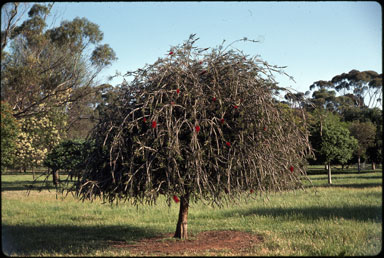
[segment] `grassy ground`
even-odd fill
[[[380,252],[382,247],[382,170],[378,171],[364,171],[360,174],[349,171],[333,175],[333,186],[327,186],[327,176],[323,174],[311,175],[312,185],[308,182],[305,190],[270,195],[269,200],[262,198],[250,199],[237,205],[219,209],[205,206],[200,202],[191,204],[188,229],[192,236],[207,230],[238,230],[254,232],[263,235],[264,241],[249,250],[249,255],[261,256],[294,255],[319,256],[328,255],[374,255]],[[140,239],[174,231],[177,219],[178,205],[167,206],[164,199],[160,199],[155,206],[141,206],[137,208],[127,204],[111,205],[98,202],[91,203],[79,201],[70,196],[64,199],[56,195],[55,190],[32,191],[28,197],[24,188],[32,181],[32,174],[7,174],[1,176],[2,184],[2,240],[3,252],[8,255],[30,256],[130,256],[128,249],[111,247],[112,241],[122,241],[133,242]]]

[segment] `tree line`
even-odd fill
[[[71,141],[84,141],[91,129],[106,115],[108,104],[115,102],[120,90],[106,83],[97,83],[97,75],[117,58],[112,48],[107,44],[102,44],[103,35],[98,26],[84,18],[76,18],[71,21],[64,21],[57,27],[49,28],[46,21],[51,12],[52,4],[35,4],[28,9],[17,2],[6,4],[1,11],[4,20],[1,35],[1,129],[2,167],[11,167],[24,170],[31,167],[44,166],[44,161],[59,143]],[[361,161],[370,162],[374,170],[376,164],[382,163],[382,111],[381,107],[382,75],[372,71],[352,71],[334,76],[331,80],[314,82],[306,93],[286,93],[284,101],[280,101],[281,105],[292,109],[303,108],[307,114],[309,125],[309,139],[315,155],[307,158],[309,164],[322,164],[326,165],[358,163],[359,171]],[[28,17],[22,24],[16,25],[17,18],[27,11]]]
[[[352,70],[349,72],[334,76],[330,81],[317,81],[309,86],[309,91],[303,93],[289,94],[285,95],[286,102],[293,107],[298,105],[304,108],[309,115],[310,129],[310,141],[315,153],[314,157],[308,159],[309,164],[325,164],[331,174],[331,164],[338,164],[343,166],[354,163],[358,165],[359,173],[361,169],[361,161],[372,163],[372,169],[375,170],[377,164],[382,164],[382,135],[383,131],[382,108],[382,75],[374,71],[364,71]],[[332,182],[330,176],[328,181]]]

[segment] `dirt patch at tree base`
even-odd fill
[[[116,241],[112,242],[112,248],[123,248],[128,250],[132,255],[178,255],[187,254],[187,255],[204,253],[209,252],[214,252],[236,254],[248,253],[252,247],[263,241],[263,237],[261,235],[239,231],[225,230],[227,231],[205,231],[191,237],[187,240],[182,240],[174,239],[172,234],[168,234],[153,238],[143,239],[133,244],[127,244],[124,242]]]

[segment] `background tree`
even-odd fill
[[[311,132],[310,140],[314,149],[315,154],[316,158],[323,162],[327,165],[328,171],[328,183],[332,184],[331,166],[335,161],[339,164],[344,164],[351,159],[354,151],[357,147],[358,142],[354,137],[350,136],[349,130],[341,123],[338,116],[330,113],[327,113],[320,127],[320,120],[312,127]]]
[[[376,134],[376,127],[370,122],[363,122],[355,121],[349,125],[349,130],[351,135],[357,139],[358,143],[358,149],[357,147],[356,152],[358,159],[358,172],[362,171],[361,170],[361,157],[365,157],[366,152],[368,148],[374,146],[374,142]]]
[[[3,50],[6,46],[11,35],[17,24],[25,13],[26,13],[29,7],[29,4],[24,2],[25,3],[15,2],[7,2],[2,5],[1,10],[1,51],[3,55]]]
[[[77,90],[75,94],[84,95],[79,100],[71,104],[67,111],[67,121],[68,125],[66,128],[66,137],[69,139],[85,139],[90,131],[94,127],[98,120],[100,107],[99,106],[107,104],[107,99],[106,97],[113,89],[112,85],[106,84],[102,84],[97,86],[91,87],[84,87],[78,90]],[[87,94],[83,93],[84,90]]]
[[[3,172],[7,167],[13,164],[15,149],[16,151],[16,144],[17,136],[19,135],[20,129],[19,125],[16,119],[13,117],[11,107],[5,101],[1,101],[1,157],[1,172]]]
[[[367,97],[368,102],[366,106],[371,107],[382,106],[382,75],[374,71],[364,71],[352,70],[348,73],[343,73],[339,75],[334,76],[330,81],[323,81],[323,80],[315,82],[310,86],[310,91],[317,87],[318,88],[332,88],[339,92],[344,96],[348,95],[353,97],[357,106],[361,107],[365,105],[364,101]]]
[[[83,101],[83,99],[97,95],[95,89],[97,75],[116,58],[114,51],[106,44],[100,44],[103,38],[103,34],[97,25],[84,18],[76,18],[71,21],[63,21],[58,27],[47,28],[46,20],[50,13],[53,4],[35,4],[28,10],[28,18],[19,25],[15,25],[7,33],[6,47],[2,48],[1,73],[1,99],[7,101],[11,106],[13,115],[21,124],[30,121],[34,121],[41,118],[50,119],[47,123],[53,126],[42,126],[23,124],[22,128],[23,134],[20,138],[19,145],[25,149],[20,149],[18,155],[23,157],[23,161],[32,160],[34,164],[41,164],[44,157],[40,156],[47,153],[53,145],[37,145],[33,142],[39,142],[41,138],[37,137],[36,130],[50,130],[54,128],[60,131],[60,138],[51,142],[56,143],[66,137],[65,132],[71,131],[70,127],[78,124],[73,121],[85,120],[81,116],[86,107],[91,100]],[[39,132],[43,135],[49,135],[51,132]],[[29,158],[24,156],[28,153],[32,154]],[[61,128],[64,124],[68,128]],[[24,169],[27,162],[23,163]],[[25,145],[26,141],[30,143]],[[89,113],[93,113],[88,109]]]
[[[312,97],[307,99],[304,105],[305,109],[316,119],[320,122],[320,133],[322,126],[320,113],[328,111],[339,116],[341,121],[351,123],[357,121],[362,123],[371,122],[375,125],[377,132],[372,146],[367,148],[363,146],[361,148],[367,155],[367,157],[372,163],[373,168],[376,162],[378,163],[382,162],[381,158],[382,140],[382,110],[376,107],[370,107],[377,103],[381,103],[381,98],[382,82],[381,75],[373,71],[367,71],[361,72],[353,70],[348,73],[337,75],[329,81],[317,81],[310,86],[312,93]],[[368,105],[364,102],[368,100]],[[310,142],[312,145],[317,143]],[[306,93],[305,97],[310,95]],[[317,137],[311,137],[312,140]],[[309,160],[313,163],[315,161]]]
[[[59,169],[66,172],[70,172],[71,179],[74,176],[79,177],[80,173],[85,167],[85,161],[88,155],[88,154],[92,152],[93,147],[92,143],[80,139],[75,140],[65,140],[61,142],[52,149],[48,154],[44,160],[44,165],[52,170],[52,177],[54,185],[58,187],[59,181]]]
[[[310,151],[305,119],[302,112],[296,113],[284,108],[273,98],[274,91],[281,90],[271,75],[274,72],[283,72],[280,67],[272,66],[256,57],[249,58],[240,52],[220,46],[207,53],[208,48],[202,49],[194,46],[196,40],[193,34],[182,46],[172,47],[166,58],[160,58],[153,64],[128,74],[134,76],[133,81],[125,84],[117,90],[114,101],[108,105],[102,106],[99,121],[89,138],[95,142],[95,150],[89,157],[85,171],[75,189],[80,199],[91,199],[100,197],[111,202],[122,199],[129,200],[134,204],[155,202],[159,194],[165,194],[170,205],[172,199],[180,203],[179,217],[174,236],[178,238],[187,238],[187,216],[190,201],[202,200],[214,204],[219,204],[223,201],[232,199],[248,191],[259,193],[270,191],[279,191],[301,187],[301,180],[305,172],[305,158]]]
[[[28,167],[38,167],[43,165],[43,161],[48,151],[61,141],[65,125],[65,120],[60,117],[66,115],[61,112],[54,112],[51,110],[48,114],[23,118],[19,120],[21,127],[21,133],[18,135],[16,143],[16,152],[14,153],[16,161],[13,165],[16,168],[21,168],[25,173]]]
[[[2,98],[8,101],[12,106],[16,118],[32,115],[47,111],[51,108],[74,102],[83,96],[76,94],[75,89],[92,85],[97,74],[106,66],[116,59],[114,52],[108,45],[98,45],[104,36],[96,24],[90,22],[84,18],[75,18],[72,22],[64,21],[60,26],[47,30],[45,21],[50,11],[50,6],[34,4],[28,13],[30,18],[14,29],[9,54],[2,64]],[[73,95],[61,102],[57,102],[61,95],[66,93],[70,88]],[[92,52],[91,45],[95,45]]]

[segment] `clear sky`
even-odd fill
[[[118,60],[104,72],[103,76],[114,74],[116,70],[122,72],[135,70],[153,62],[166,55],[171,47],[183,43],[193,32],[200,38],[196,43],[198,47],[217,47],[225,39],[228,43],[244,37],[261,41],[257,43],[238,42],[235,46],[250,55],[259,55],[268,63],[287,67],[285,72],[294,77],[296,83],[277,76],[280,86],[291,87],[299,91],[305,92],[313,82],[320,80],[330,80],[334,76],[354,69],[361,70],[372,70],[382,73],[382,10],[379,3],[363,1],[339,2],[204,2],[55,2],[52,12],[58,15],[57,24],[62,20],[71,20],[76,17],[85,17],[90,21],[99,25],[104,34],[103,43],[109,44],[116,53]],[[114,80],[113,85],[122,82]]]

